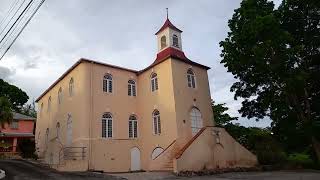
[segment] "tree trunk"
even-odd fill
[[[314,137],[312,137],[312,145],[317,157],[318,162],[320,162],[320,142]]]

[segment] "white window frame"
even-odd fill
[[[112,93],[113,91],[113,76],[110,74],[106,74],[103,78],[103,91],[107,93]]]
[[[153,134],[156,135],[160,135],[161,133],[161,127],[160,112],[158,110],[154,110],[152,114],[152,118],[153,130]]]
[[[179,40],[178,36],[174,34],[172,37],[172,46],[177,47],[175,48],[179,48]]]
[[[102,124],[101,129],[102,130],[101,137],[104,138],[113,138],[113,118],[111,113],[107,112],[103,114],[101,121],[101,126]],[[111,135],[110,137],[109,129],[110,127],[108,126],[111,126]],[[105,126],[104,124],[105,122]]]
[[[158,86],[158,77],[156,73],[152,73],[151,78],[151,91],[154,92],[158,90],[159,89]]]
[[[128,96],[135,96],[133,97],[137,96],[137,89],[136,82],[133,80],[129,80],[128,83]]]
[[[160,39],[160,46],[161,50],[165,48],[166,46],[167,48],[167,39],[165,35],[163,35]]]
[[[199,129],[203,128],[203,121],[201,113],[199,109],[195,107],[193,107],[190,112],[190,116],[191,126],[192,135],[198,134],[197,133],[201,130]]]
[[[187,70],[187,84],[189,88],[196,88],[196,77],[194,72],[191,68]]]
[[[128,127],[129,125],[128,129],[129,127],[128,132],[129,138],[138,138],[138,121],[136,116],[134,115],[130,115],[129,120]]]

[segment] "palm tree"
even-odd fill
[[[4,97],[0,97],[0,124],[3,128],[6,122],[7,123],[9,124],[12,121],[13,117],[12,111],[11,108],[12,106],[9,100],[7,99],[9,98]]]

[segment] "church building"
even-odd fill
[[[35,137],[37,154],[44,162],[57,169],[67,171],[82,171],[89,170],[109,172],[152,171],[166,170],[177,172],[190,170],[195,171],[206,169],[241,167],[251,167],[257,164],[256,156],[237,143],[225,130],[214,126],[213,114],[211,106],[211,98],[207,71],[211,68],[191,60],[183,52],[182,31],[172,24],[168,17],[161,28],[156,33],[158,50],[155,60],[147,67],[141,70],[135,70],[82,58],[71,67],[58,79],[36,100],[39,108]]]

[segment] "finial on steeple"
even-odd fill
[[[167,20],[168,18],[168,8],[166,8]]]

